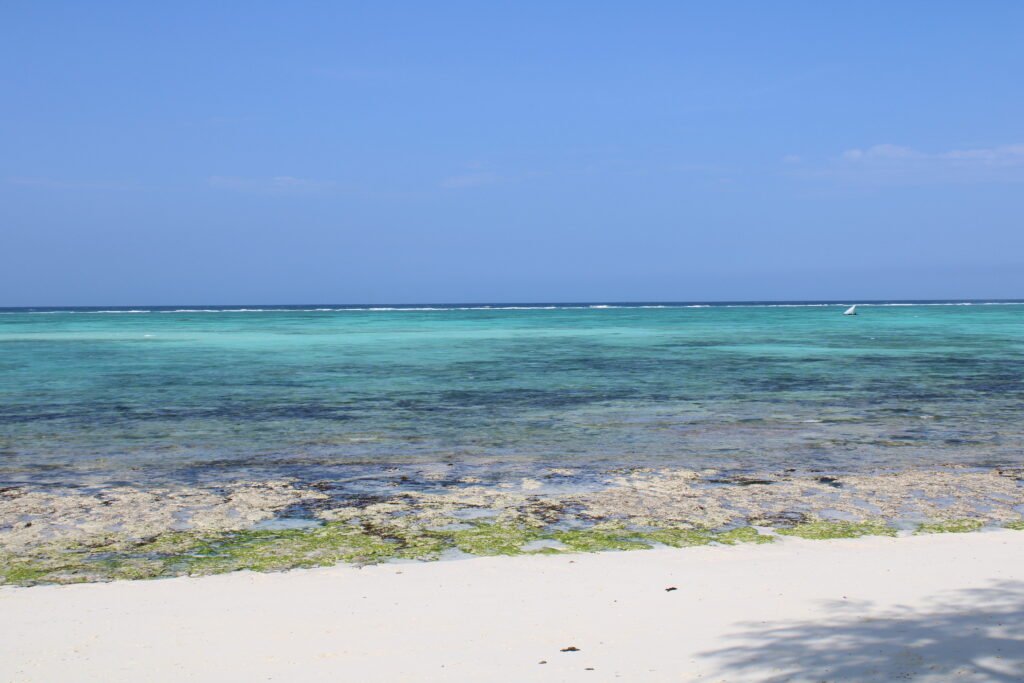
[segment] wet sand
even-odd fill
[[[1003,530],[978,533],[820,541],[787,538],[773,544],[577,554],[481,558],[444,562],[343,566],[267,574],[243,572],[211,577],[0,589],[0,681],[389,681],[817,681],[826,680],[887,681],[909,676],[919,681],[1011,681],[1024,676],[1024,532]]]

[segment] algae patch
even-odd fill
[[[326,566],[343,562],[363,564],[382,561],[395,555],[396,547],[383,539],[366,534],[355,528],[344,524],[334,524],[311,530],[304,529],[236,532],[211,539],[203,539],[180,559],[186,574],[195,575],[219,573],[244,569],[258,571],[271,571],[305,567]]]
[[[584,552],[595,552],[611,550],[626,550],[649,549],[651,545],[643,540],[640,532],[630,531],[622,527],[608,526],[596,526],[585,529],[559,530],[553,534],[553,538],[564,545],[569,551]]]
[[[0,558],[0,584],[28,585],[36,582],[43,578],[48,573],[47,569],[40,566],[34,563],[14,560],[9,558]]]
[[[497,523],[476,523],[471,528],[447,532],[454,546],[460,550],[475,555],[487,556],[500,555],[517,555],[524,553],[523,546],[533,541],[540,540],[546,537],[532,529],[521,525]]]
[[[955,533],[964,533],[978,531],[984,526],[983,520],[965,518],[961,519],[944,520],[920,524],[915,533],[920,534]]]
[[[754,527],[746,526],[717,534],[714,540],[719,543],[727,545],[734,545],[747,543],[762,544],[772,543],[774,538],[764,534],[760,534]]]
[[[855,538],[866,536],[896,536],[898,531],[883,521],[876,520],[859,522],[814,520],[798,524],[789,528],[776,530],[778,534],[816,540]]]
[[[139,542],[125,542],[89,547],[46,547],[15,557],[0,557],[0,582],[22,585],[153,578],[188,575],[207,575],[241,570],[278,571],[296,568],[326,566],[342,563],[359,565],[383,562],[392,558],[435,559],[447,545],[442,540],[428,535],[413,537],[394,529],[392,536],[370,533],[358,527],[343,523],[330,523],[319,527],[275,530],[254,530],[231,532],[174,532]]]
[[[666,528],[645,532],[641,535],[643,539],[664,545],[677,548],[707,545],[717,538],[707,531],[683,528]]]

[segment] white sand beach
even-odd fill
[[[0,680],[7,681],[474,681],[887,681],[1016,681],[1024,678],[1024,532],[994,532],[826,541],[787,539],[769,546],[707,547],[585,554],[484,558],[453,561],[300,570],[275,574],[238,573],[200,578],[0,589]]]

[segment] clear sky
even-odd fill
[[[0,6],[0,305],[451,302],[1024,297],[1024,3],[1020,2],[367,2],[50,2],[7,0]]]

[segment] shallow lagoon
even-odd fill
[[[180,574],[478,554],[581,551],[765,540],[752,527],[812,538],[877,533],[954,531],[1021,524],[1024,420],[1024,304],[861,306],[857,317],[842,317],[839,304],[622,307],[438,307],[385,310],[328,308],[250,310],[0,311],[0,551],[6,582],[64,581]]]
[[[1024,304],[861,306],[857,317],[843,317],[841,306],[730,306],[479,308],[199,310],[139,309],[128,311],[4,311],[0,319],[0,482],[70,484],[185,482],[291,477],[307,480],[351,481],[356,489],[410,484],[442,466],[488,482],[525,476],[538,467],[572,467],[581,472],[623,465],[713,467],[731,471],[840,470],[959,463],[990,465],[1020,463],[1024,431]]]

